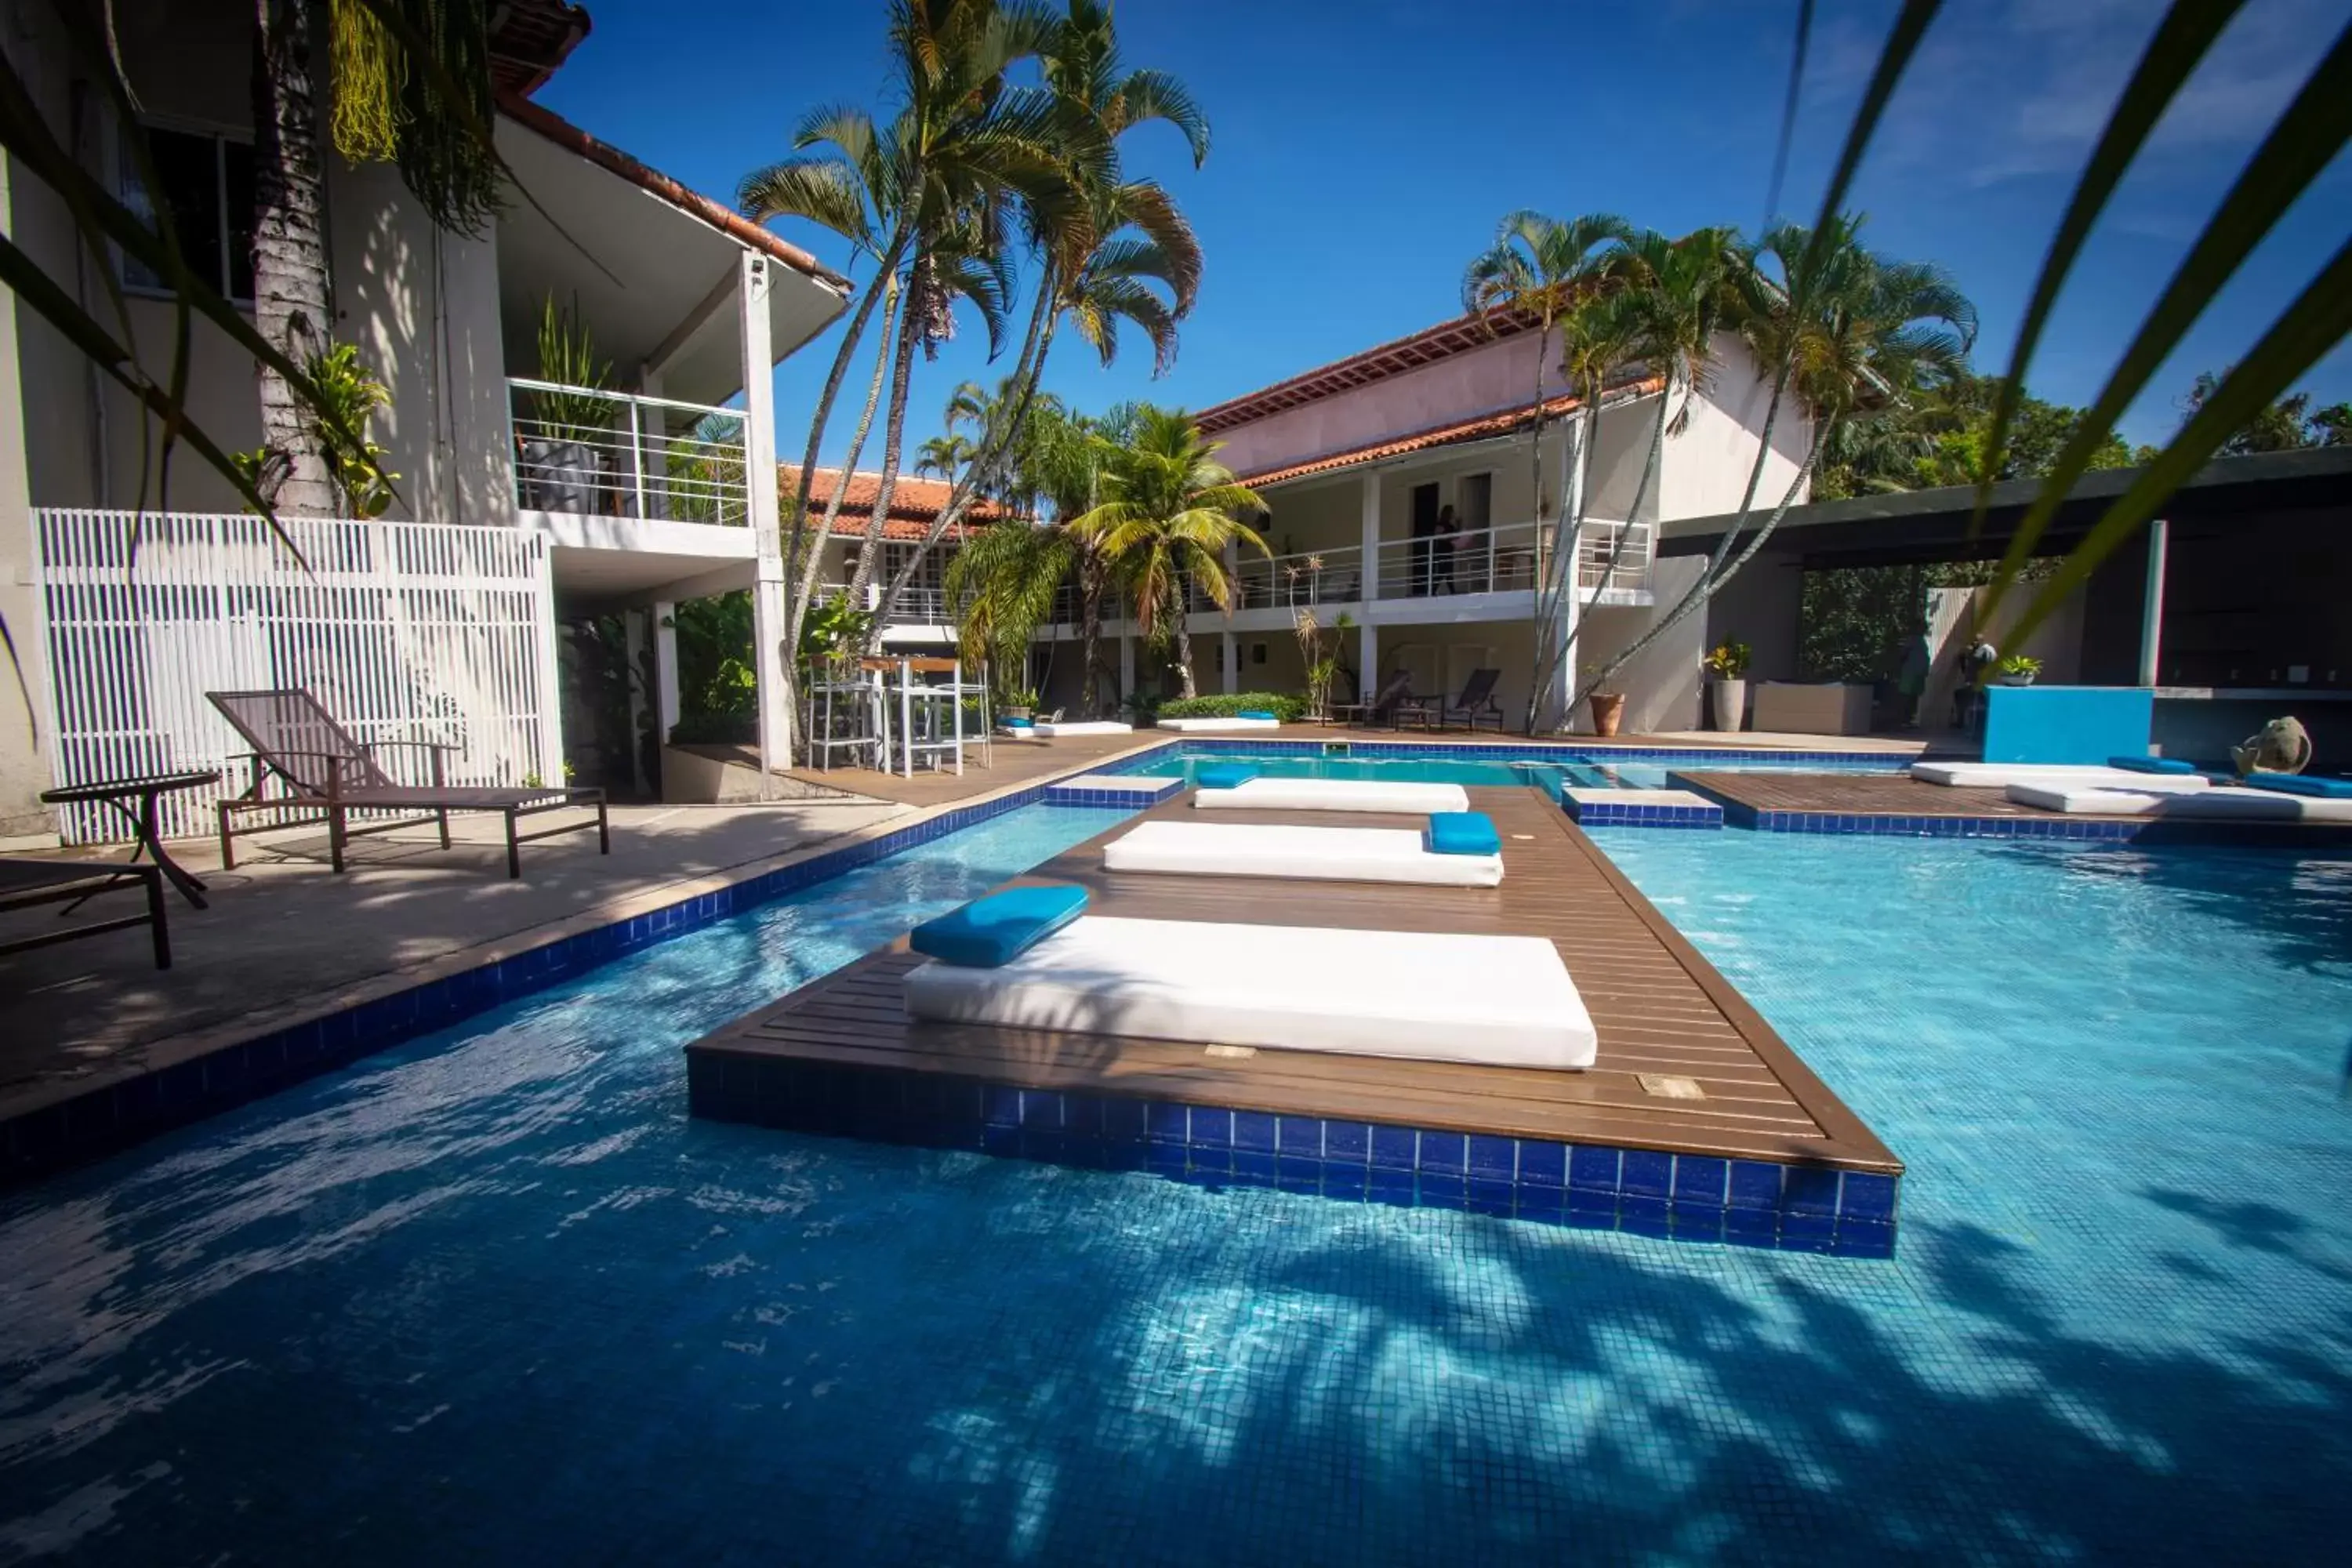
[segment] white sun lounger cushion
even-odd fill
[[[1031,726],[1031,732],[1040,737],[1050,738],[1065,736],[1111,735],[1132,733],[1132,725],[1118,721],[1066,721],[1059,722],[1039,721]]]
[[[1541,938],[1135,920],[1087,915],[1000,967],[982,969],[927,963],[908,973],[905,1008],[915,1018],[1085,1033],[1527,1068],[1582,1068],[1593,1064],[1597,1042],[1591,1018],[1554,946]]]
[[[1489,889],[1500,883],[1505,873],[1500,855],[1435,854],[1425,847],[1422,832],[1411,829],[1278,826],[1161,820],[1144,823],[1104,847],[1104,866],[1109,871],[1388,882]]]
[[[2210,788],[2210,781],[2198,774],[2150,774],[2098,764],[2052,764],[1957,763],[1921,763],[1911,765],[1911,776],[1926,782],[1956,787],[2004,788],[2013,784],[2081,788],[2109,787],[2150,794],[2192,793]]]
[[[1202,789],[1196,792],[1192,805],[1202,809],[1321,810],[1410,814],[1468,810],[1468,797],[1461,785],[1377,780],[1350,780],[1261,777],[1230,789]]]
[[[1279,728],[1280,720],[1222,716],[1191,718],[1160,719],[1156,721],[1157,727],[1181,732],[1244,730],[1272,730]]]
[[[2298,822],[2352,822],[2352,801],[2305,798],[2232,787],[2182,794],[2128,789],[2016,784],[2004,793],[2013,803],[2069,814],[2158,816],[2174,819]]]

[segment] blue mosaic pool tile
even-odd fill
[[[1783,1185],[1783,1209],[1788,1215],[1832,1216],[1836,1214],[1841,1172],[1818,1167],[1792,1166],[1787,1171]]]
[[[1728,1163],[1727,1160],[1679,1153],[1675,1159],[1672,1196],[1677,1204],[1697,1203],[1718,1212],[1727,1205],[1727,1181]]]
[[[1419,1134],[1419,1156],[1417,1167],[1425,1177],[1433,1175],[1450,1178],[1461,1178],[1466,1174],[1466,1137],[1460,1132],[1424,1131]]]
[[[1363,1201],[1368,1195],[1370,1171],[1362,1165],[1326,1161],[1323,1169],[1323,1193],[1325,1196],[1342,1201]]]
[[[1624,1153],[1619,1191],[1624,1195],[1663,1199],[1671,1192],[1673,1158],[1670,1154],[1646,1150],[1626,1150]]]
[[[1193,1145],[1203,1148],[1230,1148],[1234,1142],[1234,1114],[1230,1110],[1195,1106],[1191,1109],[1189,1138]]]
[[[1108,1097],[1100,1102],[1102,1130],[1106,1137],[1139,1143],[1147,1137],[1147,1112],[1154,1108],[1142,1101],[1122,1097]]]
[[[1272,1152],[1276,1147],[1276,1119],[1273,1114],[1256,1111],[1237,1110],[1233,1113],[1232,1144],[1236,1152]]]
[[[1152,1102],[1149,1106],[1147,1115],[1149,1136],[1155,1142],[1164,1142],[1181,1145],[1189,1142],[1188,1108],[1181,1104]]]
[[[1320,1194],[1323,1185],[1323,1165],[1320,1158],[1299,1158],[1277,1154],[1276,1161],[1276,1184],[1278,1189],[1287,1192]]]
[[[1467,1182],[1467,1205],[1472,1212],[1505,1217],[1511,1217],[1515,1212],[1517,1193],[1513,1183],[1507,1180],[1481,1180],[1475,1177]]]
[[[1285,1156],[1302,1156],[1321,1160],[1323,1153],[1324,1123],[1320,1118],[1292,1116],[1279,1117],[1276,1137],[1277,1152]]]
[[[1780,1205],[1782,1175],[1786,1167],[1764,1162],[1738,1160],[1730,1163],[1727,1205],[1734,1210],[1753,1211],[1777,1211]]]
[[[1613,1147],[1580,1144],[1571,1147],[1570,1165],[1570,1186],[1574,1191],[1614,1194],[1619,1189],[1622,1151]]]
[[[1863,1172],[1846,1172],[1843,1178],[1838,1211],[1842,1219],[1874,1220],[1891,1224],[1895,1220],[1897,1182],[1892,1177]]]
[[[1371,1130],[1366,1123],[1332,1121],[1324,1122],[1324,1157],[1335,1165],[1344,1164],[1363,1165],[1369,1163]]]
[[[1498,1182],[1509,1186],[1517,1180],[1517,1142],[1511,1138],[1473,1134],[1467,1140],[1466,1163],[1468,1174],[1475,1181]]]
[[[1418,1167],[1418,1137],[1412,1129],[1374,1124],[1370,1136],[1370,1164],[1377,1171],[1396,1171],[1412,1172]]]
[[[1568,1147],[1562,1144],[1540,1141],[1522,1140],[1517,1142],[1516,1154],[1517,1178],[1522,1192],[1558,1191],[1565,1186],[1567,1178]]]
[[[1414,1176],[1408,1171],[1389,1170],[1375,1166],[1367,1171],[1367,1196],[1370,1201],[1399,1206],[1414,1206],[1418,1197],[1418,1184]]]
[[[1276,1160],[1272,1153],[1237,1149],[1231,1154],[1233,1180],[1241,1184],[1270,1186],[1274,1184]]]

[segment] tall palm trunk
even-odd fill
[[[898,301],[895,278],[890,282],[873,371],[867,395],[824,514],[822,527],[816,531],[801,569],[800,595],[803,605],[813,602],[823,567],[825,544],[833,536],[857,460],[867,438],[887,380]],[[792,646],[797,650],[797,630]]]
[[[298,366],[306,365],[326,348],[332,320],[321,212],[320,124],[311,71],[316,16],[310,0],[258,0],[252,91],[256,132],[253,254],[257,331]],[[273,502],[283,514],[323,518],[336,511],[336,498],[319,431],[295,390],[269,365],[256,362],[264,447],[283,460]]]
[[[1188,597],[1180,581],[1173,632],[1180,671],[1181,694],[1183,699],[1192,700],[1198,695],[1192,663],[1192,647],[1186,601]]]
[[[929,309],[922,282],[923,258],[919,255],[903,297],[885,428],[881,474],[867,531],[856,559],[846,594],[853,606],[860,605],[882,552],[888,510],[898,481],[913,356],[916,353]]]
[[[1080,565],[1082,666],[1080,717],[1090,720],[1101,716],[1100,695],[1105,679],[1101,646],[1104,574],[1099,562],[1090,558]]]
[[[899,230],[880,259],[878,270],[844,333],[814,413],[799,477],[798,497],[782,555],[788,563],[797,558],[805,542],[808,500],[826,426],[857,345],[878,300],[896,298],[898,264],[908,242],[907,230]],[[799,595],[786,605],[786,647],[796,649],[833,517],[829,511],[826,532],[821,533],[809,552]],[[883,356],[886,362],[890,342],[889,318],[886,312],[882,331]],[[859,438],[872,416],[874,399],[870,395]],[[845,464],[845,481],[856,459]],[[878,390],[882,374],[877,370],[875,387]]]

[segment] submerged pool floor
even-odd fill
[[[2352,1526],[2352,857],[1603,831],[1603,847],[1909,1161],[1903,1256],[1881,1263],[1710,1247],[835,1141],[686,1120],[681,1043],[1097,830],[1101,812],[1026,809],[5,1201],[0,1234],[0,1562],[929,1562],[1997,1561],[2325,1561]]]

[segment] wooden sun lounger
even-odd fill
[[[161,873],[156,866],[9,858],[0,859],[0,910],[61,902],[75,904],[129,882],[142,886],[147,906],[145,913],[81,922],[32,936],[0,941],[0,954],[26,951],[106,932],[143,925],[150,926],[156,969],[171,968],[171,955]]]
[[[491,812],[504,816],[509,878],[520,877],[520,844],[594,826],[603,854],[611,851],[606,801],[603,789],[449,785],[444,779],[444,753],[457,748],[433,742],[358,742],[305,690],[210,692],[206,697],[252,748],[250,784],[244,795],[217,803],[224,870],[234,867],[232,837],[270,829],[323,822],[328,826],[332,869],[342,872],[348,839],[430,822],[437,823],[441,847],[449,848],[448,814],[452,811]],[[395,744],[430,752],[433,783],[410,786],[394,781],[375,759],[373,750]],[[593,818],[526,833],[518,828],[522,817],[573,807],[594,809]],[[357,828],[349,826],[351,813],[415,813]],[[237,828],[235,822],[257,813],[270,814],[260,826]]]

